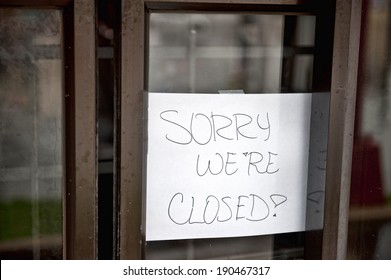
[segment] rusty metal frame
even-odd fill
[[[66,84],[65,88],[67,97],[65,102],[66,108],[66,176],[65,213],[65,235],[64,258],[69,259],[97,259],[97,142],[96,117],[97,113],[96,98],[96,41],[95,18],[95,0],[73,0],[64,8],[65,37]]]
[[[269,12],[292,13],[311,12],[317,5],[316,1],[296,0],[275,1],[267,0],[194,0],[122,0],[121,52],[120,67],[118,122],[118,136],[116,149],[117,181],[119,192],[118,234],[117,257],[121,259],[141,259],[143,254],[142,218],[143,198],[143,121],[144,93],[147,89],[147,59],[146,54],[147,42],[148,16],[150,12],[165,12],[169,11],[186,12],[198,11],[207,12],[215,11],[228,12],[264,11]],[[335,31],[331,35],[329,63],[331,71],[323,82],[329,81],[331,88],[331,96],[328,149],[328,161],[326,181],[325,213],[323,235],[314,238],[322,243],[320,258],[329,259],[342,259],[346,257],[347,230],[353,131],[357,75],[361,12],[361,0],[334,0],[330,4],[331,13],[325,15],[334,23]],[[315,79],[323,79],[320,73]],[[318,15],[322,17],[322,11],[318,11]],[[314,67],[320,71],[322,66]],[[319,90],[323,90],[321,84]]]
[[[329,129],[327,162],[325,208],[322,257],[324,259],[346,259],[348,226],[350,185],[354,127],[359,51],[362,5],[362,0],[337,0],[336,5],[333,60],[332,73]]]

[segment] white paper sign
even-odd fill
[[[148,124],[145,228],[147,241],[160,240],[246,236],[301,231],[305,230],[306,214],[310,116],[311,112],[311,94],[251,94],[241,95],[149,93],[148,110]]]

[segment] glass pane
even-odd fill
[[[315,16],[305,16],[222,14],[165,14],[151,13],[150,18],[149,43],[148,88],[149,92],[169,93],[200,93],[217,94],[222,91],[226,93],[308,93],[312,92],[315,34]],[[285,259],[304,258],[305,232],[289,233],[246,237],[158,241],[149,241],[145,243],[145,257],[149,259],[206,259],[213,258],[250,259]],[[323,225],[323,204],[325,161],[328,117],[327,113],[329,95],[321,95],[317,98],[313,98],[311,117],[310,153],[309,160],[307,220]],[[316,120],[315,115],[324,111],[324,115],[320,116],[324,121]],[[312,211],[317,215],[308,214]]]
[[[289,91],[296,90],[302,92],[311,92],[311,87],[313,56],[312,49],[307,47],[313,47],[314,43],[315,17],[311,16],[294,17],[293,25],[294,35],[284,40],[284,15],[248,15],[164,14],[151,14],[150,29],[149,78],[149,92],[175,92],[216,93],[220,90],[242,90],[247,93],[276,92],[283,91],[281,81],[283,74],[294,81]],[[295,73],[295,77],[289,75],[287,71]],[[288,67],[283,63],[290,62]]]
[[[62,11],[0,8],[0,259],[62,259],[62,196],[63,174],[63,57],[62,42]]]
[[[354,142],[351,180],[350,211],[348,249],[348,259],[391,259],[391,127],[391,90],[390,86],[391,76],[391,39],[391,2],[386,0],[370,0],[364,1],[360,55],[359,81],[357,95]]]

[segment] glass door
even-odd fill
[[[360,3],[349,1],[337,1],[338,13],[334,13],[336,3],[325,3],[321,6],[309,1],[301,5],[291,0],[271,4],[267,1],[228,1],[189,2],[175,1],[123,1],[122,3],[122,14],[125,18],[122,23],[121,60],[120,124],[117,151],[118,186],[120,191],[118,258],[174,259],[237,258],[297,259],[306,258],[344,258],[347,232],[346,226],[349,186],[345,172],[350,169],[351,136],[345,128],[351,128],[354,108],[355,83],[358,52],[348,49],[349,44],[359,43]],[[160,189],[170,188],[169,184],[177,177],[184,186],[191,186],[194,181],[183,177],[182,166],[178,163],[178,174],[172,173],[166,179],[158,166],[170,166],[175,172],[175,156],[164,147],[163,140],[184,144],[193,141],[203,145],[215,136],[229,140],[235,139],[224,133],[221,126],[216,131],[216,116],[210,113],[210,106],[215,98],[231,98],[231,103],[222,103],[221,108],[233,108],[244,99],[259,96],[286,100],[291,96],[310,96],[311,101],[305,110],[308,114],[306,144],[302,147],[305,152],[305,175],[300,175],[302,182],[296,190],[303,194],[303,227],[292,230],[277,230],[267,227],[268,233],[251,234],[252,230],[232,236],[223,228],[210,235],[203,228],[193,225],[184,236],[176,233],[176,225],[191,221],[176,215],[172,224],[157,226],[156,233],[165,237],[151,237],[152,227],[173,214],[170,201],[176,201],[182,211],[194,211],[196,197],[177,192],[173,199],[164,200],[166,193]],[[204,223],[223,219],[217,214],[209,217],[213,207],[224,206],[232,210],[225,196],[216,200],[211,196],[203,200]],[[175,142],[172,130],[163,135],[160,142],[154,133],[163,129],[161,124],[153,124],[151,112],[163,105],[169,106],[160,112],[160,120],[183,133]],[[225,128],[236,122],[236,138],[249,136],[243,130],[250,122],[238,124],[238,112],[232,112],[234,119],[224,118],[227,122]],[[233,175],[236,171],[232,152],[227,154],[232,158],[221,159],[227,175]],[[178,121],[179,109],[173,108],[178,104],[183,112],[191,113],[193,109],[208,108],[208,113],[197,111],[186,118],[186,125]],[[194,137],[192,126],[209,124],[211,134]],[[273,209],[271,217],[275,216],[283,196],[278,200],[273,195],[268,196]],[[279,106],[280,116],[284,112],[297,112],[299,107],[292,106],[289,110]],[[235,207],[240,210],[246,199],[242,197]],[[209,160],[206,170],[216,174]],[[204,189],[213,189],[213,184],[206,182]],[[282,147],[289,147],[289,137],[283,137],[286,141]],[[156,160],[151,156],[156,150],[160,153]],[[218,185],[222,182],[215,179],[214,184]],[[181,208],[187,201],[190,206]]]

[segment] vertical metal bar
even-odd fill
[[[96,117],[96,54],[95,31],[95,0],[74,0],[72,5],[64,15],[73,17],[73,30],[66,30],[66,118],[66,177],[65,238],[66,242],[65,255],[66,259],[95,259],[97,255],[96,240],[96,223],[97,164]]]
[[[316,6],[315,46],[314,53],[313,80],[312,92],[314,93],[313,100],[321,100],[319,94],[326,92],[330,92],[332,67],[333,47],[334,30],[335,0],[330,1],[324,1]],[[322,247],[323,230],[318,230],[306,231],[305,235],[304,256],[305,259],[322,259]],[[325,181],[316,183],[322,183],[320,190],[325,190]],[[321,149],[325,152],[324,157],[326,157],[327,144]],[[311,218],[313,214],[307,211],[307,218]],[[321,143],[327,143],[327,139],[325,139]],[[309,148],[314,154],[316,150]],[[327,103],[327,108],[329,108],[329,99]],[[324,205],[324,201],[322,201],[322,206]],[[326,107],[326,103],[322,105]],[[325,213],[322,210],[322,215]],[[312,137],[310,141],[314,140]],[[320,143],[317,142],[318,146]]]
[[[119,250],[118,257],[122,259],[140,259],[142,255],[142,239],[141,228],[142,206],[142,192],[143,126],[143,107],[144,75],[145,9],[143,0],[122,0],[121,48],[120,101],[121,115],[119,129],[119,146],[117,150],[119,159],[120,174],[118,179],[120,188],[119,199],[120,204],[119,233]]]
[[[322,259],[342,259],[346,258],[349,205],[350,182],[351,170],[352,148],[354,125],[357,78],[359,46],[362,0],[336,0],[336,10],[334,40],[334,49],[332,73],[331,99],[327,163],[325,207]]]
[[[115,1],[114,7],[119,16],[115,18],[114,33],[114,46],[113,50],[114,70],[114,97],[113,140],[113,209],[113,216],[113,227],[112,253],[112,259],[117,259],[118,255],[119,245],[119,230],[118,232],[119,224],[119,181],[118,179],[120,172],[118,156],[119,142],[120,134],[119,130],[120,120],[120,100],[121,100],[119,91],[120,85],[120,79],[119,77],[121,61],[120,55],[121,51],[120,39],[121,13],[121,8],[122,4],[121,1]]]

